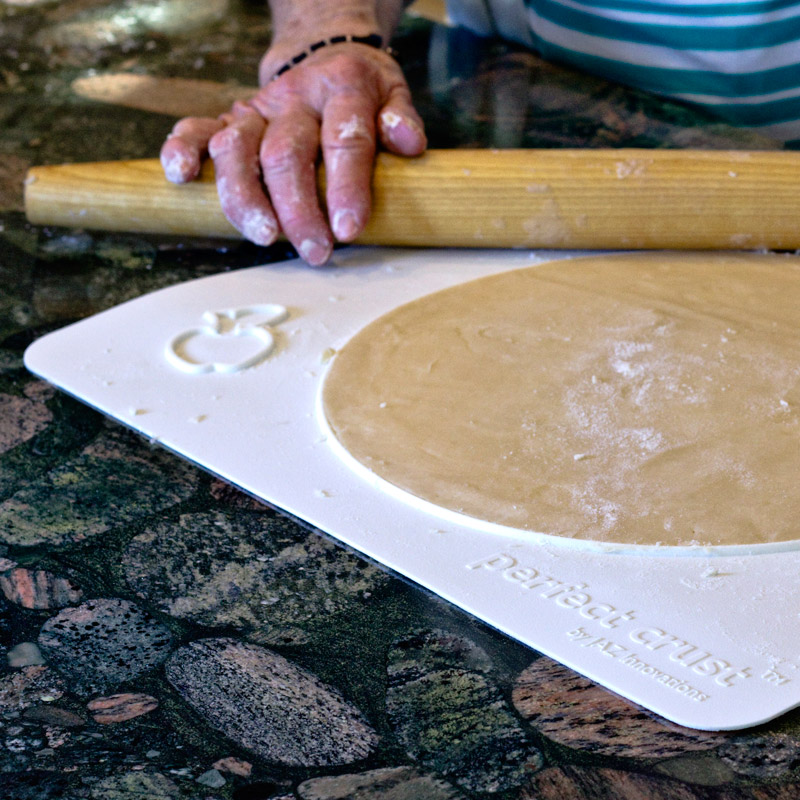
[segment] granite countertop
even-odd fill
[[[38,164],[154,156],[177,115],[220,108],[252,79],[270,27],[262,3],[251,0],[0,0],[0,624],[0,798],[28,799],[268,800],[522,798],[789,800],[800,796],[800,715],[794,712],[760,729],[724,734],[695,732],[668,725],[330,540],[128,432],[28,374],[22,366],[22,350],[41,334],[145,292],[216,272],[294,257],[286,244],[263,249],[248,244],[31,227],[23,219],[21,189],[26,168]],[[529,53],[409,16],[396,42],[435,147],[648,147],[775,148],[773,144],[683,108],[542,63]]]

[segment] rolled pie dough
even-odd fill
[[[323,386],[323,409],[330,427],[345,450],[380,477],[418,498],[481,520],[557,536],[626,544],[703,545],[755,544],[800,539],[800,269],[796,258],[777,255],[715,254],[624,254],[564,260],[471,281],[400,306],[362,329],[336,356]]]

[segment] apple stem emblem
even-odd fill
[[[240,308],[206,312],[202,315],[203,325],[183,332],[172,338],[166,345],[165,354],[167,361],[179,370],[192,374],[219,373],[236,373],[251,367],[265,359],[274,350],[275,340],[271,327],[285,320],[290,315],[284,306],[273,304],[260,304]]]

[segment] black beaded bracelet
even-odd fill
[[[303,61],[310,55],[321,48],[332,45],[343,43],[355,43],[365,45],[391,53],[390,48],[384,48],[382,35],[375,33],[364,36],[346,35],[339,35],[317,41],[285,63],[276,71],[271,80],[274,80],[278,78],[289,70]]]

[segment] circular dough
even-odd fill
[[[631,545],[748,545],[800,540],[800,265],[790,256],[730,254],[622,254],[564,260],[473,280],[402,305],[363,328],[336,356],[323,386],[323,413],[336,438],[353,457],[389,483],[437,506],[488,522],[558,536]]]

